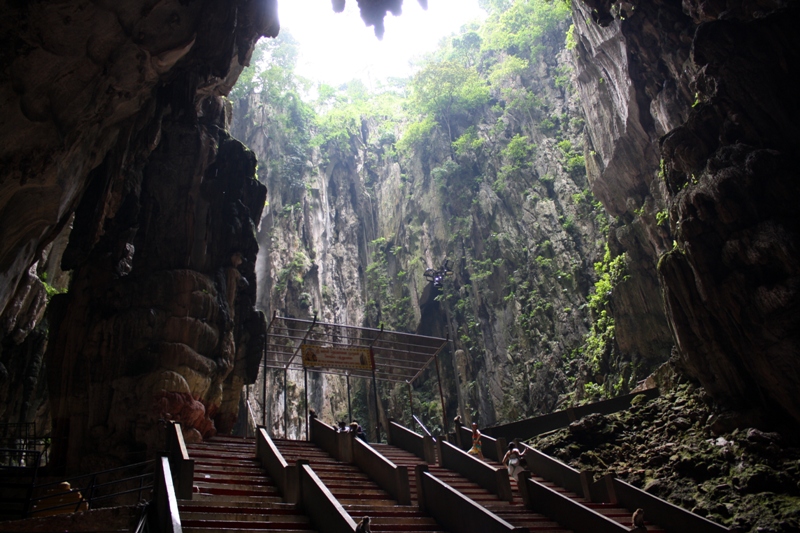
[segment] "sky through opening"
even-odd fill
[[[428,10],[423,10],[416,0],[405,0],[402,15],[395,17],[388,13],[385,23],[386,30],[382,42],[375,38],[373,27],[367,27],[361,19],[356,0],[348,0],[344,13],[333,13],[330,0],[279,0],[279,14],[282,30],[288,31],[299,43],[300,55],[296,69],[297,74],[314,81],[338,86],[356,78],[363,80],[370,87],[390,77],[405,77],[413,74],[412,60],[433,51],[442,38],[454,32],[470,21],[485,19],[486,14],[478,5],[478,0],[429,0]]]

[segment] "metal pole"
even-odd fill
[[[369,348],[370,350],[370,356],[372,364],[372,369],[373,385],[375,396],[376,431],[376,442],[380,442],[380,419],[379,404],[377,384],[375,359],[374,355],[373,348],[377,341],[382,337],[384,330],[384,324],[381,323],[379,332],[370,344]]]
[[[352,415],[351,402],[351,392],[350,379],[350,375],[349,370],[346,374],[347,391],[348,409],[348,419],[347,423],[349,427],[349,425],[353,419]]]
[[[443,392],[438,358],[438,354],[434,357],[435,359],[438,385],[440,394],[440,398],[442,410],[443,422],[443,435],[447,435],[448,431],[447,417],[445,411],[445,404],[443,396]]]
[[[267,427],[266,386],[266,381],[268,345],[269,331],[271,330],[272,326],[276,319],[277,315],[276,311],[273,311],[272,318],[267,326],[265,334],[263,350],[263,371],[262,394],[262,422],[265,427]]]
[[[304,380],[305,412],[305,425],[306,441],[310,440],[309,439],[309,431],[308,408],[308,389],[307,370],[308,369],[304,368]]]
[[[372,376],[373,378],[373,386],[375,395],[376,429],[376,442],[380,443],[380,418],[379,405],[377,384],[376,375],[375,369],[373,364]]]
[[[267,363],[266,359],[267,355],[268,339],[268,329],[265,335],[263,350],[263,366],[262,399],[262,423],[266,428],[267,424],[266,391],[266,383]]]
[[[414,419],[413,399],[412,392],[412,387],[410,382],[406,381],[408,388],[409,399],[410,407],[411,418],[409,423],[409,427],[413,429]]]
[[[287,379],[288,370],[284,368],[284,438],[289,439],[288,432],[288,377]]]

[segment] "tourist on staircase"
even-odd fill
[[[485,460],[482,452],[481,435],[477,423],[473,422],[472,425],[472,446],[468,452],[468,453],[472,455],[477,455],[481,460]]]
[[[520,472],[524,471],[523,462],[525,451],[520,452],[515,442],[513,442],[508,444],[508,449],[501,462],[507,467],[511,481],[517,482],[517,477]]]

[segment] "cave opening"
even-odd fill
[[[441,361],[443,393],[430,386],[415,387],[410,407],[403,386],[380,385],[378,409],[371,405],[368,386],[355,386],[353,411],[362,421],[416,414],[435,432],[446,432],[454,415],[485,427],[527,419],[658,385],[682,412],[677,416],[655,400],[624,419],[596,419],[540,445],[587,470],[617,470],[631,482],[717,521],[744,530],[800,527],[794,518],[778,512],[757,517],[747,502],[772,490],[795,503],[794,468],[788,461],[800,413],[797,397],[797,230],[795,210],[798,109],[790,89],[799,63],[796,2],[663,0],[640,5],[614,0],[483,0],[451,8],[447,31],[408,68],[390,48],[403,20],[415,25],[414,45],[431,37],[441,3],[407,1],[325,2],[320,11],[355,10],[355,26],[341,18],[322,23],[335,29],[316,58],[339,77],[325,80],[306,75],[301,30],[280,29],[277,2],[202,2],[3,3],[0,221],[0,423],[35,425],[52,439],[51,462],[64,473],[127,463],[152,455],[162,444],[161,420],[180,420],[190,441],[252,428],[247,410],[274,422],[285,413],[254,392],[271,378],[260,371],[269,315],[416,332],[451,339]],[[338,420],[344,411],[343,382],[314,378],[312,401],[323,420]],[[582,448],[601,434],[610,437],[627,424],[643,437],[623,444],[641,451],[641,459],[618,465],[619,448],[605,454]],[[423,274],[444,257],[453,259],[453,275],[435,292]],[[372,44],[336,49],[356,31],[370,35]],[[373,57],[370,67],[345,67],[346,56]],[[696,453],[688,458],[667,452],[667,443]],[[459,19],[475,6],[484,10],[478,20]],[[304,383],[287,383],[287,394],[301,395]],[[385,74],[384,66],[403,63],[401,74]]]

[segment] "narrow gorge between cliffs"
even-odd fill
[[[164,445],[164,423],[177,421],[189,443],[227,434],[250,434],[261,423],[276,437],[305,438],[307,407],[328,423],[357,419],[371,437],[392,418],[413,427],[412,412],[435,435],[453,431],[453,417],[486,428],[655,387],[662,396],[615,415],[591,415],[531,443],[583,472],[608,473],[738,532],[800,532],[800,225],[795,206],[800,187],[794,156],[800,149],[800,115],[793,74],[800,69],[800,6],[792,0],[478,0],[487,16],[446,37],[405,76],[328,85],[298,75],[299,44],[280,23],[277,0],[103,1],[65,0],[57,3],[0,1],[0,426],[31,426],[49,447],[46,473],[54,478],[129,464],[154,456]],[[411,385],[319,374],[262,368],[272,316],[398,331],[448,339],[437,360]],[[359,28],[378,37],[392,32],[388,16],[402,17],[403,0],[333,0],[313,9],[360,10]],[[425,276],[427,268],[451,270],[438,287]]]
[[[246,142],[261,163],[257,174],[269,191],[259,234],[258,304],[268,317],[283,316],[446,337],[451,341],[442,356],[446,420],[456,416],[488,426],[541,414],[582,402],[627,393],[669,358],[671,343],[660,306],[641,300],[634,305],[651,310],[661,328],[616,333],[611,299],[633,284],[625,250],[608,248],[608,236],[623,223],[610,219],[592,193],[585,166],[585,118],[575,86],[575,64],[565,39],[572,19],[564,3],[524,2],[505,10],[497,6],[484,24],[473,23],[446,40],[415,76],[370,90],[358,79],[337,88],[318,84],[316,100],[304,97],[303,80],[293,73],[297,46],[287,32],[256,50],[265,58],[244,72],[232,94],[234,136]],[[349,419],[344,380],[310,373],[310,407],[329,422]],[[428,428],[441,432],[444,423],[433,369],[414,384],[415,410]],[[275,391],[264,418],[261,405],[263,382],[252,388],[253,411],[278,433],[284,432],[283,372],[267,372],[267,389]],[[406,386],[379,386],[383,419],[412,421]],[[377,423],[371,382],[354,382],[355,416],[371,429]],[[303,374],[295,374],[290,380],[288,405],[295,406],[288,432],[295,436],[303,434]],[[454,274],[438,289],[423,277],[425,270],[449,260]],[[621,350],[616,339],[637,339]]]

